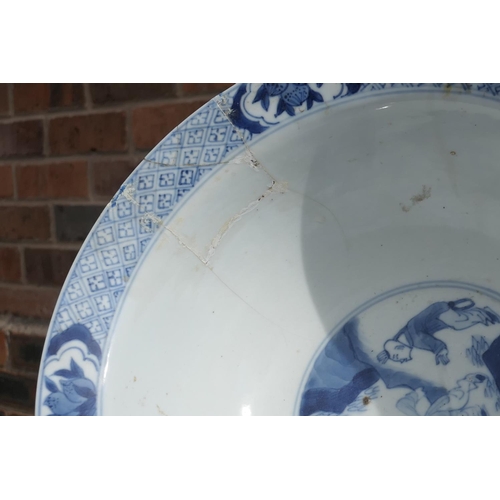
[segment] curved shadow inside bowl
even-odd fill
[[[325,339],[311,361],[299,392],[296,412],[300,414],[342,414],[351,403],[364,412],[372,390],[382,380],[382,391],[401,386],[416,402],[423,401],[430,406],[423,413],[403,411],[397,406],[376,402],[372,414],[438,414],[435,406],[459,387],[461,378],[444,384],[446,355],[440,357],[435,344],[446,325],[428,327],[430,320],[444,321],[433,304],[461,300],[481,301],[480,287],[498,289],[497,261],[500,251],[498,236],[500,207],[496,186],[500,185],[500,171],[496,167],[500,149],[495,133],[499,125],[499,108],[472,98],[425,95],[406,95],[369,105],[339,109],[312,158],[303,201],[301,235],[303,265],[312,299],[325,330]],[[382,362],[374,358],[378,353],[359,345],[359,328],[368,330],[368,337],[378,335],[378,330],[370,332],[369,320],[351,313],[361,305],[399,287],[412,287],[413,292],[378,312],[374,307],[370,321],[388,331],[379,334],[390,340],[421,311],[427,311],[424,323],[412,339],[404,341],[399,349],[429,356],[442,371],[432,376],[441,377],[440,381],[408,380],[408,371],[401,362],[393,362],[390,344],[385,350],[383,341],[379,350],[390,357]],[[491,384],[496,396],[494,367],[485,375],[476,373],[478,366],[463,367],[464,376],[483,378],[471,381],[473,389],[480,382]],[[431,292],[449,280],[470,283],[478,286],[436,293]],[[487,414],[481,404],[474,407],[455,403],[456,414]],[[484,327],[499,334],[495,312],[492,321],[483,319]],[[420,386],[438,391],[424,397],[417,390]],[[382,313],[396,318],[392,323],[378,318]],[[413,369],[417,363],[400,354]],[[481,311],[496,307],[489,302]]]

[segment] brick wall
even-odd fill
[[[168,132],[217,93],[228,88],[230,84],[0,84],[0,415],[33,415],[37,373],[46,330],[62,284],[81,244],[105,205],[140,161]]]

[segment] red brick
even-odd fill
[[[34,407],[36,392],[36,378],[32,375],[15,375],[2,372],[0,375],[0,402],[10,404],[20,405],[28,407]]]
[[[123,160],[124,161],[105,161],[95,162],[92,166],[93,189],[96,196],[101,197],[110,198],[115,194],[126,179],[132,172],[136,166],[135,162]]]
[[[227,89],[234,84],[231,83],[182,83],[182,90],[183,94],[188,95],[194,95],[208,93],[213,94],[217,94]]]
[[[84,104],[83,84],[67,83],[23,83],[21,84],[14,84],[13,97],[14,95],[14,107],[15,113],[34,113],[60,109],[75,108],[81,108]]]
[[[33,155],[41,155],[43,152],[43,128],[41,120],[28,120],[9,123],[0,123],[0,157],[26,156]]]
[[[34,288],[30,287],[24,287],[20,285],[0,285],[0,313],[9,313],[29,317],[50,319],[52,315],[59,293],[59,289],[55,288],[38,287]]]
[[[6,416],[4,412],[4,416],[13,417],[17,417],[34,416],[34,407],[35,401],[32,401],[32,403],[28,408],[24,408],[20,410],[8,410]]]
[[[50,120],[49,127],[49,141],[51,153],[57,155],[66,155],[95,152],[120,152],[126,150],[126,120],[124,112],[107,113],[57,118]]]
[[[9,198],[13,197],[14,193],[13,185],[12,168],[10,165],[2,165],[0,168],[0,198]]]
[[[74,260],[77,254],[77,250],[63,250],[47,248],[27,248],[25,251],[25,260],[26,278],[29,283],[41,285],[62,285],[64,282]]]
[[[9,113],[8,94],[8,84],[3,83],[1,84],[0,85],[0,115],[6,115]]]
[[[197,100],[197,101],[185,103],[175,103],[154,107],[145,107],[134,110],[133,115],[133,137],[136,148],[145,149],[149,150],[158,144],[164,137],[184,120],[206,103],[206,100]]]
[[[18,195],[19,199],[74,198],[80,199],[88,197],[87,162],[63,162],[65,163],[43,164],[20,166],[16,167],[16,172]]]
[[[39,368],[41,358],[45,339],[41,337],[22,334],[12,331],[10,332],[9,352],[11,368],[30,372],[37,372]]]
[[[8,358],[8,344],[6,332],[2,330],[0,330],[0,367],[6,366],[5,365]]]
[[[90,85],[90,89],[93,102],[98,105],[105,105],[114,103],[154,99],[175,97],[176,93],[176,85],[169,83],[141,83],[137,84],[133,83],[95,83]]]
[[[17,407],[16,405],[12,406],[7,406],[2,404],[0,411],[0,416],[34,416],[34,401],[33,404],[27,407]]]
[[[0,281],[5,282],[19,282],[21,279],[21,262],[19,249],[15,247],[0,247]]]
[[[90,231],[103,210],[105,206],[85,205],[64,205],[60,206],[56,205],[54,208],[55,224],[57,240],[64,242],[75,242],[84,241]]]
[[[24,112],[34,112],[45,111],[49,109],[50,95],[50,85],[47,83],[22,83],[20,84],[14,84],[13,92],[14,102],[14,109],[15,113]]]
[[[50,217],[48,207],[5,206],[0,207],[0,240],[14,241],[23,240],[46,240],[50,238]]]

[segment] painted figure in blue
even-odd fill
[[[420,349],[432,352],[438,365],[445,365],[449,362],[447,345],[433,335],[444,329],[464,330],[478,324],[488,325],[500,323],[500,317],[489,308],[477,308],[471,299],[461,299],[453,302],[438,302],[431,305],[415,316],[393,337],[384,342],[384,348],[375,361],[367,348],[358,327],[359,320],[355,318],[346,323],[343,328],[332,337],[316,360],[303,392],[300,409],[300,415],[311,415],[319,413],[341,414],[360,394],[381,379],[388,389],[399,387],[407,387],[416,392],[418,388],[421,393],[431,405],[448,394],[447,390],[434,381],[423,379],[404,370],[404,364],[412,361],[412,349]]]
[[[412,416],[422,415],[431,416],[487,416],[486,410],[482,407],[478,405],[469,405],[470,393],[488,381],[487,377],[478,373],[472,373],[457,381],[457,385],[437,400],[431,405],[425,396],[424,391],[420,388],[407,394],[397,402],[396,406],[402,413]]]
[[[433,336],[439,331],[448,328],[460,331],[480,323],[486,325],[500,323],[500,317],[487,307],[483,309],[477,308],[471,299],[463,299],[453,302],[438,302],[431,305],[410,320],[393,338],[386,341],[384,345],[384,349],[377,357],[379,362],[384,364],[389,360],[401,363],[412,361],[411,353],[414,348],[422,349],[433,352],[435,356],[435,361],[437,365],[441,364],[446,365],[449,361],[447,347],[445,343]]]

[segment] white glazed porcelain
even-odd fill
[[[51,324],[40,374],[37,414],[172,415],[490,415],[500,413],[500,291],[498,272],[500,248],[499,88],[493,85],[245,84],[235,86],[197,112],[157,146],[115,196],[87,240],[67,280]]]

